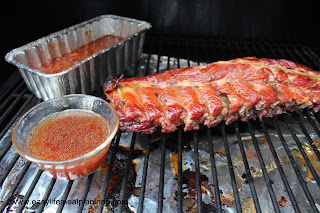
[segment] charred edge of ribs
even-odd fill
[[[286,103],[286,104],[282,106],[277,106],[273,108],[271,108],[269,107],[260,111],[258,111],[253,108],[250,109],[248,113],[247,113],[243,116],[239,116],[242,121],[247,121],[250,119],[254,119],[258,118],[262,121],[263,117],[271,117],[290,111],[290,112],[307,108],[311,108],[313,107],[313,109],[315,112],[319,109],[319,105],[316,104],[313,106],[309,106],[305,104],[301,104],[299,105],[293,102]]]
[[[303,109],[308,108],[313,108],[314,112],[318,112],[320,108],[320,105],[316,104],[309,106],[305,104],[301,104],[299,105],[293,102],[289,102],[282,106],[279,105],[273,108],[269,107],[261,110],[256,110],[254,106],[245,113],[246,114],[241,115],[237,112],[229,115],[223,110],[222,110],[221,114],[217,116],[215,120],[210,123],[204,123],[206,126],[211,127],[216,126],[224,120],[227,125],[232,123],[240,118],[241,121],[247,121],[251,119],[255,119],[259,118],[261,120],[265,117],[272,117],[284,113],[288,111],[294,111]],[[150,134],[154,133],[158,127],[151,122],[145,121],[147,122],[141,122],[139,118],[136,118],[128,122],[123,120],[119,128],[123,131],[127,131],[134,132],[139,131],[143,133]],[[170,132],[175,131],[177,126],[184,124],[180,123],[174,126],[176,127],[171,129],[161,129],[165,132]],[[192,125],[193,130],[199,129],[199,122],[195,121],[194,125]]]
[[[266,105],[264,100],[261,100],[257,103],[249,108],[247,106],[243,106],[238,109],[237,112],[231,113],[230,114],[229,109],[231,102],[226,93],[221,93],[217,96],[222,100],[224,106],[221,110],[219,114],[213,119],[208,119],[205,114],[198,118],[193,120],[192,124],[190,126],[187,130],[195,130],[199,129],[199,124],[203,123],[206,127],[212,127],[217,125],[224,120],[227,125],[239,119],[242,121],[247,121],[250,119],[255,119],[259,118],[261,120],[265,117],[272,117],[286,112],[287,111],[294,111],[307,108],[312,108],[317,113],[320,109],[320,105],[316,104],[309,105],[304,103],[302,104],[298,104],[294,101],[286,103],[282,103],[278,100],[273,103]],[[154,123],[154,121],[145,120],[144,118],[136,117],[128,122],[125,117],[121,118],[120,116],[120,130],[125,131],[136,132],[140,132],[148,134],[155,132],[158,126],[161,126],[163,132],[172,132],[176,130],[178,126],[185,124],[182,119],[176,119],[172,121],[170,126],[164,126],[159,123],[161,122]]]
[[[319,112],[320,108],[320,105],[316,104],[315,104],[313,108],[313,110],[315,113]]]
[[[124,77],[123,73],[119,78],[108,78],[104,84],[103,89],[103,90],[106,94],[106,92],[111,92],[111,91],[115,90],[119,83]]]

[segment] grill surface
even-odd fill
[[[67,201],[71,193],[77,193],[80,202],[71,206],[75,212],[90,211],[101,212],[109,207],[117,212],[131,211],[126,203],[104,205],[100,203],[88,206],[85,202],[97,180],[101,181],[97,199],[102,200],[114,199],[126,200],[133,194],[137,199],[135,211],[142,212],[150,210],[147,205],[146,191],[156,191],[156,212],[167,212],[169,200],[165,198],[167,181],[168,149],[177,157],[176,192],[172,202],[176,204],[174,211],[222,212],[232,210],[239,212],[249,212],[254,210],[258,212],[278,212],[282,211],[309,212],[318,212],[320,203],[318,196],[320,188],[319,167],[320,157],[319,148],[313,140],[320,137],[320,115],[308,110],[304,110],[258,121],[238,122],[228,126],[222,124],[210,129],[203,127],[198,131],[184,133],[181,128],[173,134],[155,134],[146,136],[145,150],[141,151],[134,149],[142,135],[136,133],[132,134],[126,151],[120,143],[126,133],[119,132],[113,141],[107,157],[108,166],[104,167],[103,177],[97,178],[96,172],[82,179],[73,181],[60,181],[49,177],[31,163],[20,158],[13,148],[11,142],[11,131],[15,120],[31,107],[40,102],[35,96],[28,91],[21,77],[17,76],[5,93],[0,95],[0,125],[1,129],[0,158],[1,211],[8,210],[34,212],[41,212],[52,205],[46,203],[54,192],[60,192],[59,200]],[[164,55],[176,59],[175,67],[168,63],[166,69],[180,67],[180,58],[187,59],[187,65],[194,65],[194,62],[209,62],[247,56],[288,59],[308,66],[315,70],[320,69],[320,59],[317,50],[304,46],[283,44],[250,42],[232,42],[190,39],[147,38],[144,52],[147,53],[145,63],[124,74],[128,76],[145,75],[160,71],[160,65]],[[150,189],[150,167],[154,157],[154,150],[159,150],[158,156],[159,166],[158,178],[154,188]],[[143,153],[143,157],[141,167],[141,188],[134,188],[136,175],[132,160]],[[194,160],[193,173],[186,177],[184,157],[189,149]],[[205,192],[204,181],[203,167],[204,163],[209,163],[211,191]],[[194,180],[193,190],[194,202],[191,206],[187,202],[186,187],[190,182]],[[223,186],[227,179],[232,190],[229,194],[231,203],[226,202]],[[56,212],[68,211],[66,202],[54,203]],[[260,195],[262,191],[266,192],[271,205],[267,210]],[[42,199],[30,205],[28,199],[37,192]],[[221,174],[220,163],[220,155],[227,166],[227,173]],[[208,162],[204,162],[201,149],[207,148],[209,155]],[[196,196],[202,193],[208,193],[211,197],[211,204],[204,200],[204,196]],[[266,159],[267,152],[272,161],[275,169],[270,171],[270,160]],[[281,142],[279,148],[273,144],[275,138]],[[151,60],[156,60],[155,67],[151,70]],[[296,148],[294,154],[291,148],[293,140]],[[239,164],[244,168],[239,178]],[[26,186],[26,173],[31,179]],[[119,178],[114,179],[116,166]],[[248,193],[241,192],[241,188],[248,188]],[[253,168],[253,160],[257,161],[257,168]],[[259,168],[260,174],[258,178],[255,169]],[[103,97],[100,90],[95,95]],[[38,189],[44,186],[44,192]],[[249,145],[253,148],[250,153]],[[278,178],[278,183],[273,181]],[[277,191],[281,188],[282,192]]]

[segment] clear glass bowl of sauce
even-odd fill
[[[66,180],[73,180],[88,175],[93,172],[101,165],[104,160],[113,138],[117,131],[119,123],[119,119],[116,112],[110,104],[104,100],[93,96],[78,94],[74,94],[43,102],[32,108],[21,117],[15,126],[13,131],[12,140],[14,147],[21,156],[32,162],[44,171],[55,178]]]

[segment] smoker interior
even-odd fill
[[[131,134],[127,146],[120,145],[125,134],[119,131],[113,141],[105,161],[107,162],[99,173],[100,186],[93,189],[98,176],[97,172],[76,181],[63,181],[50,178],[31,163],[19,157],[12,146],[11,138],[12,128],[15,122],[22,114],[40,101],[28,89],[17,71],[15,71],[7,89],[0,97],[0,124],[1,128],[0,159],[1,211],[34,212],[41,212],[51,207],[57,212],[69,212],[71,209],[76,212],[100,212],[109,210],[119,212],[166,212],[170,211],[187,212],[269,212],[318,212],[320,203],[319,197],[320,183],[319,174],[320,162],[319,143],[314,142],[320,137],[320,115],[308,109],[264,119],[262,121],[236,122],[230,125],[221,124],[209,129],[202,126],[199,131],[185,132],[181,128],[175,133],[163,134],[158,131],[152,135]],[[272,58],[285,58],[308,66],[315,70],[319,70],[320,66],[319,50],[302,45],[265,42],[244,42],[155,37],[147,37],[144,48],[144,61],[140,60],[137,66],[124,72],[126,77],[146,75],[162,71],[161,66],[165,62],[165,69],[175,68],[221,60],[226,60],[238,57],[252,56]],[[77,199],[84,201],[95,192],[97,200],[127,200],[135,196],[135,204],[130,203],[104,204],[100,203],[88,205],[83,202],[76,205],[69,205],[65,202],[46,205],[45,201],[49,200],[58,190],[61,195],[57,199],[67,201],[71,194],[77,194]],[[176,172],[173,179],[177,185],[170,200],[166,195],[168,183],[168,165]],[[139,188],[134,185],[137,179],[136,169],[137,165],[132,160],[141,156]],[[192,170],[185,170],[184,160],[187,152],[191,154]],[[32,205],[26,201],[38,192],[41,186],[40,200]],[[135,149],[141,137],[146,139],[145,148]],[[210,156],[204,161],[201,150],[205,146]],[[223,174],[220,168],[220,157],[222,157],[227,169]],[[147,197],[152,191],[155,196],[152,208]],[[228,180],[230,191],[227,197],[223,184]],[[153,160],[158,162],[157,172],[150,168]],[[208,178],[203,171],[203,164],[208,165]],[[289,147],[289,139],[295,147],[295,154]],[[275,147],[274,138],[281,142],[281,146]],[[100,90],[93,94],[104,97]],[[209,194],[209,201],[204,197],[199,194]],[[265,204],[267,199],[270,204],[266,209]],[[267,197],[259,196],[263,191]],[[274,168],[270,170],[270,160]],[[154,159],[155,152],[159,158]],[[258,162],[254,167],[252,161]],[[168,63],[171,59],[175,63]],[[259,170],[260,174],[255,173]]]

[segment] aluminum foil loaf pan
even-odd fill
[[[135,64],[141,56],[144,42],[145,32],[151,28],[150,24],[146,22],[128,18],[111,15],[103,15],[92,19],[57,32],[42,38],[9,52],[5,57],[7,62],[17,66],[29,89],[39,98],[45,100],[56,98],[64,95],[77,93],[88,94],[99,88],[104,83],[107,78],[112,78],[118,76],[128,67]],[[79,47],[106,35],[111,35],[123,37],[124,40],[98,52],[68,68],[62,72],[54,74],[46,74],[36,69],[43,64],[72,51]]]

